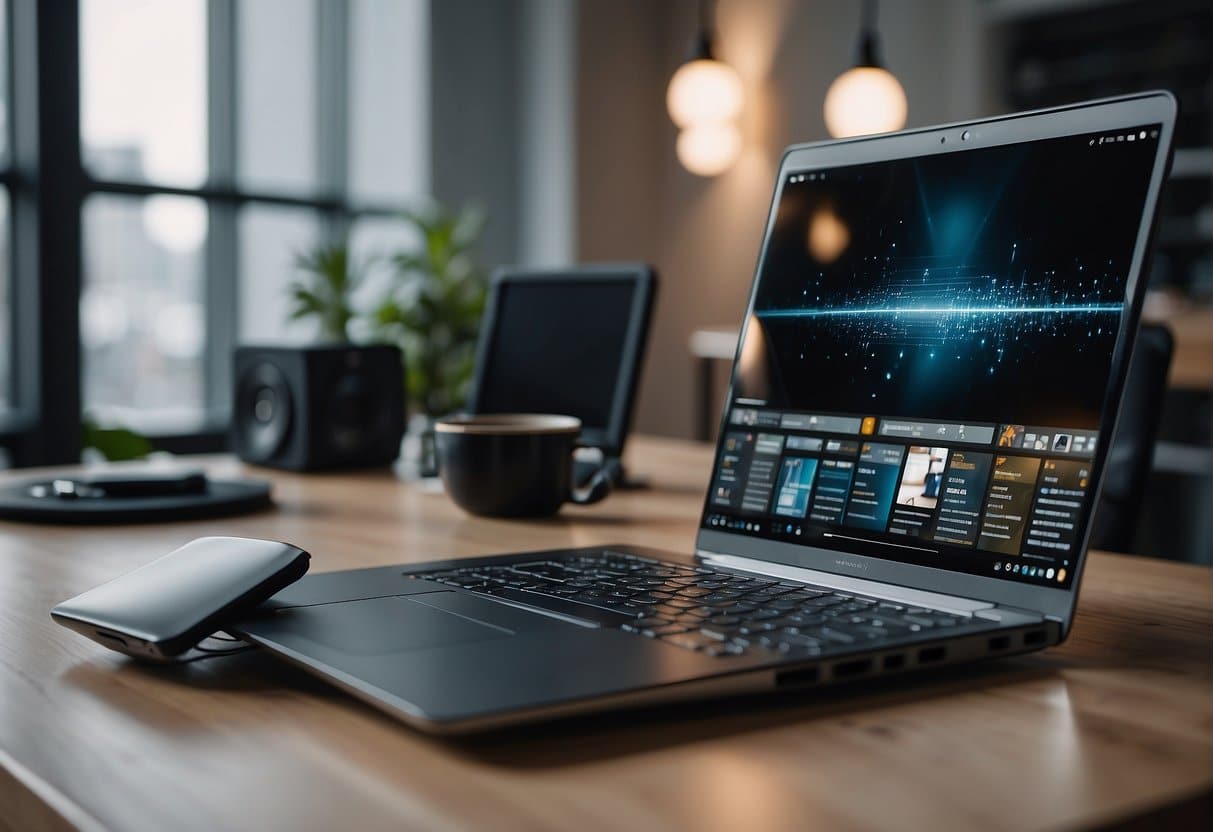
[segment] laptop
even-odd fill
[[[271,599],[263,613],[236,628],[242,635],[427,732],[462,733],[593,711],[913,673],[1060,644],[1072,625],[1089,529],[1141,311],[1146,260],[1160,188],[1167,171],[1176,107],[1169,93],[1150,93],[968,123],[789,148],[782,159],[739,344],[698,533],[683,553],[617,546],[525,553],[309,575]]]
[[[494,274],[478,343],[476,368],[467,408],[471,414],[514,413],[551,413],[576,416],[584,425],[578,443],[597,452],[598,460],[582,456],[575,465],[575,483],[586,483],[604,466],[617,486],[626,484],[621,460],[633,410],[633,404],[648,333],[657,280],[652,267],[639,263],[581,265],[560,269],[501,269]]]

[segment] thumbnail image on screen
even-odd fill
[[[796,519],[798,542],[841,547],[812,532],[841,527],[862,532],[865,539],[906,541],[904,559],[985,574],[1014,557],[1015,575],[1054,572],[1072,553],[1089,513],[1085,483],[1093,463],[1144,205],[1157,154],[1157,125],[1125,129],[1135,140],[1102,144],[1080,135],[791,174],[781,184],[733,377],[726,435],[749,429],[763,431],[765,454],[752,453],[732,464],[757,465],[761,476],[732,486],[712,480],[729,494],[709,501],[703,523],[780,538]],[[737,514],[770,516],[770,523],[732,520]]]

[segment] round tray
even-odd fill
[[[32,487],[50,482],[45,479],[34,479],[0,486],[0,519],[53,524],[81,524],[145,523],[227,516],[251,512],[272,506],[269,483],[261,480],[210,480],[204,493],[157,496],[65,499],[54,497],[35,497],[30,492]]]

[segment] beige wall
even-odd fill
[[[748,95],[741,123],[746,145],[741,160],[728,173],[713,179],[697,178],[681,168],[674,155],[675,130],[664,109],[667,80],[683,59],[694,26],[696,4],[685,0],[583,0],[578,7],[576,253],[581,261],[640,259],[656,264],[662,281],[636,417],[637,430],[676,436],[691,436],[695,422],[694,367],[687,346],[691,331],[703,325],[736,325],[744,312],[780,154],[787,144],[826,138],[820,106],[830,81],[853,61],[859,4],[850,0],[721,0],[718,12],[718,52],[741,73]],[[886,62],[907,89],[910,126],[970,118],[998,109],[988,93],[988,47],[976,0],[885,0],[880,19]],[[727,367],[721,367],[718,389],[725,383]]]

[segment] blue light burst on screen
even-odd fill
[[[738,367],[737,394],[783,408],[810,411],[886,414],[929,419],[1097,426],[1104,403],[1112,359],[1127,308],[1126,295],[1154,153],[1150,147],[1124,146],[1097,152],[1083,136],[842,167],[784,185],[764,254],[744,351],[754,359]]]
[[[1006,346],[1025,337],[1043,338],[1104,337],[1113,333],[1123,306],[1118,288],[1121,283],[1102,270],[1096,271],[1076,262],[1064,277],[1051,268],[1033,278],[1022,268],[1013,280],[960,265],[921,265],[921,261],[935,258],[902,258],[895,267],[891,254],[871,264],[878,289],[825,292],[829,303],[817,305],[824,272],[806,280],[800,295],[811,304],[758,310],[759,319],[801,321],[804,335],[826,326],[837,341],[862,351],[877,345],[944,348],[963,345],[968,358],[985,351],[995,365],[1002,362]],[[1008,266],[1012,266],[1017,250],[1011,247]],[[1079,319],[1086,319],[1091,327],[1086,333]],[[1092,270],[1100,276],[1088,278]]]

